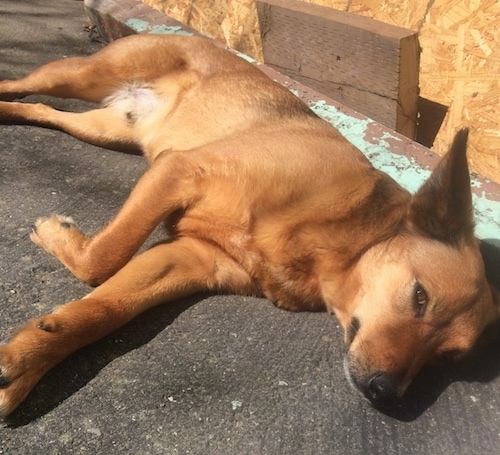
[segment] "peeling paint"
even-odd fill
[[[185,30],[180,26],[155,25],[151,27],[151,31],[148,33],[155,34],[172,34],[184,36],[193,36],[193,33],[189,32]]]
[[[249,56],[245,54],[234,50],[228,47],[225,49],[235,52],[236,55],[244,60],[257,66],[261,65],[261,63]]]
[[[475,231],[477,236],[481,239],[487,239],[488,243],[496,244],[496,246],[500,247],[500,201],[495,201],[488,198],[484,191],[480,194],[473,194],[474,213],[476,222],[476,227]]]
[[[128,26],[132,28],[139,33],[147,30],[149,26],[149,22],[134,18],[130,18],[124,23]]]
[[[191,36],[194,34],[185,30],[184,30],[182,26],[172,25],[151,25],[146,21],[139,19],[134,18],[130,18],[124,23],[128,26],[140,33],[145,32],[152,34],[172,34],[186,36]]]
[[[317,101],[310,106],[313,111],[333,125],[347,139],[369,158],[375,167],[385,172],[400,183],[402,186],[411,192],[415,192],[430,174],[430,171],[421,168],[418,164],[415,159],[402,155],[391,153],[389,141],[399,141],[400,139],[385,132],[380,136],[375,136],[367,137],[367,132],[370,126],[376,123],[372,120],[367,118],[356,118],[344,113],[340,110],[324,101]]]

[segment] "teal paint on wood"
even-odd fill
[[[124,23],[139,33],[146,32],[152,34],[172,34],[184,36],[191,36],[194,34],[187,31],[182,28],[182,26],[172,25],[152,25],[146,21],[139,19],[134,18],[130,18]]]
[[[151,29],[150,33],[155,34],[173,34],[183,36],[191,36],[194,34],[193,33],[186,31],[180,26],[155,25],[151,27]]]
[[[139,33],[143,32],[147,30],[150,24],[146,21],[134,18],[130,18],[124,23],[128,26],[129,26]]]

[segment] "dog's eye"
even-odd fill
[[[428,297],[427,293],[423,287],[420,283],[416,283],[415,288],[414,286],[413,303],[414,309],[418,317],[424,314],[428,301]]]

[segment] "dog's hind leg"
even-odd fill
[[[172,73],[181,74],[187,67],[187,54],[203,46],[200,40],[169,36],[135,35],[116,40],[95,54],[84,57],[74,57],[54,61],[41,66],[25,77],[17,80],[0,80],[0,100],[8,101],[34,94],[39,94],[63,98],[74,98],[96,103],[100,103],[116,91],[132,83],[144,84]]]
[[[0,412],[6,415],[19,405],[34,386],[46,372],[74,351],[101,338],[125,324],[142,312],[154,306],[202,291],[236,291],[240,293],[252,293],[252,283],[247,273],[217,247],[196,239],[182,238],[170,243],[158,244],[135,258],[114,276],[83,299],[70,302],[57,308],[54,312],[31,321],[19,330],[8,343],[0,347]]]
[[[135,131],[133,123],[127,121],[126,113],[111,106],[82,113],[64,112],[43,104],[37,104],[14,102],[6,102],[0,101],[0,123],[6,123],[35,125],[64,131],[85,142],[115,150],[129,152],[140,152],[141,148]]]
[[[118,89],[123,80],[123,76],[116,75],[112,61],[106,61],[100,57],[100,53],[85,57],[73,57],[48,63],[36,69],[25,77],[15,80],[0,80],[0,100],[9,101],[18,98],[22,98],[29,95],[38,94],[63,98],[75,98],[91,102],[98,103]]]
[[[124,38],[115,41],[94,54],[86,57],[72,57],[51,62],[41,66],[25,77],[17,80],[6,80],[0,81],[0,100],[10,101],[14,99],[36,94],[52,96],[63,98],[75,98],[96,103],[100,103],[107,97],[124,86],[134,82],[148,82],[184,66],[184,61],[181,55],[183,51],[175,46],[175,38],[146,37],[137,35]]]

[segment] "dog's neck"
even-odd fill
[[[349,313],[349,306],[358,290],[359,284],[356,267],[363,254],[373,246],[389,239],[398,233],[403,225],[411,195],[385,174],[374,170],[372,180],[365,181],[362,197],[354,197],[345,203],[350,204],[350,210],[346,211],[344,206],[340,212],[332,205],[330,215],[321,214],[322,225],[318,226],[312,218],[311,223],[291,228],[293,242],[286,254],[287,261],[283,261],[283,250],[279,252],[281,260],[279,265],[275,265],[271,255],[256,268],[265,295],[279,306],[291,310],[327,310],[338,315],[342,323],[341,313]],[[294,251],[310,251],[309,255],[295,256]]]

